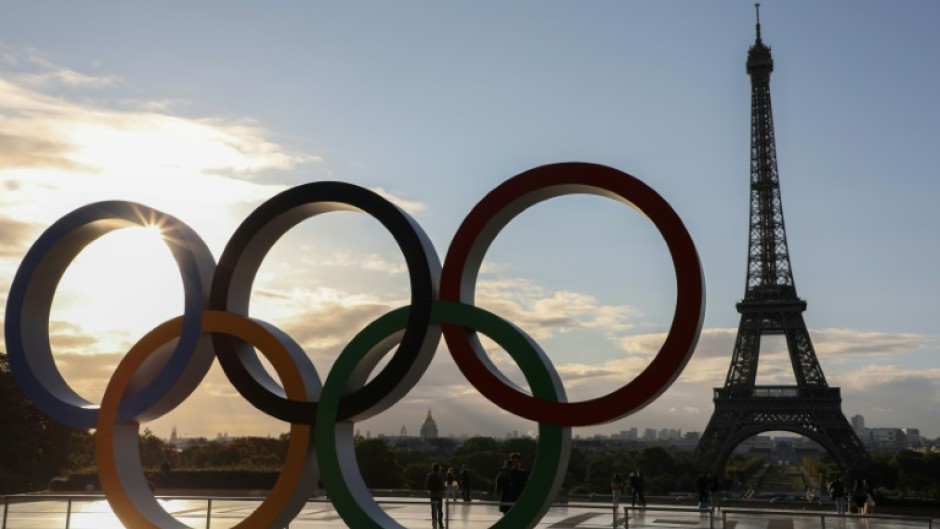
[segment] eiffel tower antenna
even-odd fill
[[[760,3],[755,3],[756,17],[756,42],[761,42],[760,14]]]
[[[750,437],[763,432],[782,430],[806,436],[821,445],[847,473],[859,473],[870,464],[869,456],[841,409],[840,388],[829,387],[817,358],[803,316],[807,304],[797,295],[788,249],[778,171],[770,92],[770,75],[773,70],[772,50],[761,41],[759,7],[757,3],[756,39],[748,52],[746,70],[751,80],[750,208],[747,271],[744,298],[736,306],[741,318],[730,365],[724,387],[714,389],[714,412],[700,440],[696,451],[700,462],[716,474],[722,473],[727,459],[738,444]],[[796,384],[792,386],[762,386],[755,384],[762,335],[784,335]]]

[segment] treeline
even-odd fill
[[[53,478],[74,474],[94,475],[94,435],[85,430],[67,427],[49,419],[32,407],[15,382],[5,354],[0,351],[0,423],[4,428],[0,441],[0,495],[47,489]],[[455,448],[453,440],[439,439],[427,451],[397,450],[380,438],[356,438],[355,450],[361,473],[367,486],[374,489],[421,489],[431,464],[439,461],[445,468],[467,466],[473,479],[473,490],[492,490],[494,479],[508,453],[519,452],[529,468],[533,465],[537,446],[535,439],[519,438],[500,440],[481,436],[468,439]],[[610,480],[615,472],[625,477],[639,470],[646,476],[646,493],[651,495],[694,491],[699,468],[689,452],[670,452],[662,447],[653,446],[640,449],[573,449],[563,486],[572,494],[608,494]],[[218,440],[180,450],[145,429],[140,436],[140,454],[143,467],[150,474],[163,473],[166,466],[175,473],[190,472],[193,477],[204,471],[239,471],[245,473],[278,473],[285,456],[288,439],[286,434],[276,437],[242,437],[222,441]],[[940,499],[940,454],[903,451],[895,454],[876,454],[866,477],[870,484],[903,495]],[[742,488],[766,460],[758,457],[734,457],[727,463],[725,475],[728,485]],[[823,486],[839,471],[830,457],[804,460],[803,468]]]
[[[372,489],[421,490],[432,463],[441,463],[444,469],[453,468],[459,471],[464,464],[470,472],[473,491],[492,491],[498,471],[510,453],[520,453],[528,469],[535,463],[537,440],[529,438],[496,439],[489,437],[480,436],[467,439],[455,447],[452,440],[440,439],[426,450],[397,450],[381,438],[355,438],[355,451],[359,468],[365,484]],[[654,446],[636,450],[622,449],[588,453],[573,447],[563,487],[571,494],[610,493],[610,480],[615,472],[625,477],[634,472],[642,472],[646,477],[646,492],[651,495],[664,494],[674,491],[693,491],[698,470],[689,453],[671,453],[662,447]],[[250,474],[260,472],[277,473],[285,456],[288,440],[287,433],[277,437],[243,437],[222,441],[209,441],[202,445],[179,449],[145,430],[140,437],[140,455],[142,465],[148,475],[160,477],[168,472],[195,476],[204,471],[236,471]],[[78,484],[86,483],[95,472],[93,458],[94,436],[90,435],[72,448],[80,451],[72,459],[76,464],[69,470],[80,477],[68,481]]]
[[[872,463],[863,477],[872,487],[890,490],[899,496],[917,496],[935,499],[940,499],[940,452],[925,453],[905,450],[892,454],[875,453],[872,458]],[[804,458],[803,465],[809,475],[814,476],[823,488],[839,471],[838,467],[831,457],[826,456],[820,459],[814,458]]]
[[[46,417],[30,404],[16,383],[6,354],[0,351],[0,424],[4,428],[0,440],[0,494],[5,494],[45,489],[50,480],[65,471],[87,465],[89,459],[75,460],[76,456],[83,457],[89,436],[86,431],[67,427]]]
[[[451,439],[440,439],[427,450],[397,450],[382,438],[356,438],[355,451],[360,471],[367,486],[375,489],[421,490],[427,473],[434,462],[459,470],[465,464],[471,473],[473,490],[491,491],[499,468],[510,453],[519,452],[528,468],[534,464],[537,440],[529,438],[498,439],[482,436],[468,438],[458,445]],[[610,494],[610,479],[616,472],[625,477],[634,472],[642,472],[646,478],[646,494],[653,495],[695,491],[695,479],[702,470],[690,452],[670,451],[658,445],[640,449],[614,448],[589,452],[573,447],[563,485],[570,494]],[[287,433],[277,437],[243,437],[222,441],[213,441],[181,450],[145,430],[140,437],[141,462],[147,472],[156,476],[167,465],[175,472],[223,471],[264,472],[274,475],[279,471],[287,449]],[[894,491],[901,495],[913,495],[940,499],[940,455],[904,451],[890,455],[877,455],[865,478],[874,486]],[[730,459],[725,470],[724,488],[745,491],[767,461],[759,456],[735,456]],[[820,487],[824,486],[839,469],[830,457],[804,459],[803,466],[809,476],[815,476]],[[73,454],[69,461],[86,463],[85,473],[93,473],[93,436],[86,436],[85,454]]]

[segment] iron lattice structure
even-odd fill
[[[770,49],[762,42],[758,12],[755,43],[748,52],[747,72],[751,80],[752,96],[750,176],[750,222],[746,289],[744,299],[736,305],[741,318],[731,363],[724,386],[714,390],[714,412],[697,446],[698,460],[715,475],[722,474],[727,460],[736,446],[749,437],[767,431],[789,431],[811,438],[828,451],[846,472],[855,474],[869,464],[870,458],[842,411],[840,389],[828,387],[803,317],[807,303],[797,296],[788,249],[778,175],[770,90],[770,75],[774,67]],[[796,386],[757,386],[756,381],[761,336],[766,335],[784,335],[796,382]]]

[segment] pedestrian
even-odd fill
[[[456,501],[456,496],[458,488],[457,476],[454,468],[449,468],[446,474],[445,481],[445,493],[447,501],[452,502]]]
[[[632,498],[632,505],[635,506],[638,504],[642,507],[646,506],[644,493],[645,485],[645,479],[642,472],[638,471],[631,475],[630,481],[633,495]]]
[[[432,527],[437,528],[443,528],[443,497],[445,486],[444,478],[441,473],[441,465],[438,463],[433,463],[431,472],[426,476],[425,487],[428,492],[430,501],[431,509]]]
[[[462,498],[464,502],[469,502],[472,500],[471,496],[470,473],[465,464],[461,468],[459,476],[459,483],[462,494]]]
[[[511,508],[510,494],[511,484],[511,468],[513,463],[510,459],[506,459],[496,477],[494,494],[498,497],[500,502],[499,511],[504,514]]]
[[[866,494],[865,507],[864,514],[874,514],[875,510],[874,489],[868,484],[867,480],[863,480],[864,489]]]
[[[701,509],[707,509],[709,500],[709,479],[708,475],[705,471],[701,471],[696,481],[696,487],[699,499],[698,508]]]
[[[720,499],[719,491],[721,482],[718,476],[713,474],[708,474],[709,500],[709,504],[711,508],[718,508],[718,504]]]
[[[619,504],[624,482],[622,478],[619,473],[615,473],[612,479],[610,484],[612,492],[612,502],[615,507]]]
[[[839,476],[835,476],[828,486],[829,495],[835,502],[838,516],[844,515],[846,511],[846,489]]]
[[[865,483],[863,479],[856,479],[853,484],[851,495],[853,504],[855,508],[855,512],[860,515],[865,514],[867,495]]]
[[[511,464],[510,469],[510,479],[508,501],[514,503],[520,496],[527,482],[529,473],[523,464],[521,454],[517,453],[512,453],[509,459]]]

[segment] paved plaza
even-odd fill
[[[628,528],[743,529],[795,529],[814,528],[862,529],[931,528],[939,522],[924,517],[874,516],[867,517],[851,516],[839,517],[830,512],[753,510],[731,509],[702,512],[686,507],[650,506],[644,509],[619,509],[615,510],[610,504],[560,504],[553,506],[538,524],[538,528],[579,529],[622,527]],[[103,498],[96,496],[78,496],[71,499],[17,496],[5,500],[2,529],[118,529],[122,527]],[[259,505],[261,499],[227,498],[193,498],[161,500],[163,507],[181,522],[195,529],[228,529],[234,527]],[[500,518],[496,503],[475,501],[469,504],[460,502],[448,504],[447,529],[487,529]],[[420,499],[379,499],[381,507],[403,527],[409,529],[426,529],[432,527],[428,502]],[[290,529],[312,529],[341,528],[347,527],[328,501],[312,499],[290,525]]]

